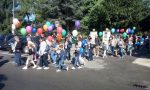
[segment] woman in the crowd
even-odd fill
[[[67,36],[65,39],[64,45],[64,49],[66,53],[66,57],[69,61],[70,60],[70,56],[71,58],[70,53],[70,49],[71,49]]]
[[[18,39],[20,38],[16,36],[15,39],[15,61],[17,64],[17,66],[20,66],[25,63],[23,61],[21,58],[21,48],[22,48],[20,39]]]
[[[21,68],[25,70],[28,69],[28,68],[30,61],[33,65],[32,69],[33,68],[36,68],[36,65],[34,61],[33,62],[34,50],[34,43],[33,43],[30,41],[28,41],[28,46],[27,44],[28,50],[28,57],[27,58],[25,67]]]
[[[56,49],[57,45],[56,41],[52,40],[51,51],[50,56],[52,60],[53,65],[54,64],[57,64],[56,59],[57,61],[57,56]]]
[[[130,56],[132,56],[133,45],[133,41],[129,38],[128,44],[127,47],[127,51],[128,51]]]
[[[57,52],[58,64],[58,70],[57,68],[56,72],[60,72],[61,70],[66,69],[68,71],[69,68],[64,64],[64,62],[66,59],[66,54],[64,53],[66,53],[64,49],[63,50],[64,46],[60,44],[56,51]]]
[[[78,69],[82,68],[80,63],[79,60],[80,55],[79,50],[80,48],[78,43],[75,44],[75,49],[74,56],[75,56],[72,69],[73,70],[77,68],[80,68]]]
[[[118,43],[119,50],[119,54],[121,59],[123,58],[123,49],[124,45],[123,47],[124,43],[122,38],[121,37]]]
[[[89,37],[88,48],[89,46],[89,55],[88,60],[91,61],[93,60],[93,52],[94,44],[92,43],[92,39],[93,38]]]
[[[40,56],[39,67],[36,69],[42,69],[43,65],[46,66],[44,68],[45,70],[49,69],[48,62],[47,58],[48,60],[48,46],[45,40],[45,38],[40,38],[40,42],[39,55]]]
[[[95,38],[95,48],[94,53],[96,57],[99,57],[99,52],[100,40],[98,37],[98,34]]]

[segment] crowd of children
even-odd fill
[[[96,35],[93,41],[91,36],[88,35],[86,38],[83,38],[83,36],[81,34],[77,36],[77,42],[75,43],[75,47],[73,47],[73,36],[70,34],[68,34],[66,38],[65,37],[64,42],[61,42],[54,38],[51,40],[50,41],[47,37],[41,36],[36,36],[33,38],[30,36],[27,37],[27,51],[28,56],[24,67],[22,69],[26,70],[27,69],[30,67],[30,63],[34,64],[32,68],[36,68],[37,70],[41,69],[45,69],[45,70],[49,69],[49,63],[51,63],[57,68],[56,72],[60,72],[62,70],[69,70],[69,67],[65,64],[65,60],[71,60],[69,61],[73,64],[72,65],[71,69],[76,69],[76,68],[80,69],[85,63],[84,64],[83,58],[85,58],[89,61],[93,61],[94,60],[93,57],[98,57],[100,56],[100,52],[102,52],[103,56],[103,58],[107,57],[108,53],[109,54],[113,57],[114,56],[119,56],[121,60],[125,54],[129,54],[131,57],[133,53],[132,53],[135,48],[137,49],[145,45],[145,47],[150,43],[148,43],[145,41],[149,38],[145,38],[144,41],[136,37],[132,35],[125,39],[118,35],[111,35],[109,40],[108,43],[103,43],[101,39],[97,36]],[[19,65],[21,65],[22,64],[21,56],[19,40],[19,38],[16,38],[17,44],[16,42],[15,55],[15,62]],[[71,53],[73,49],[73,56]],[[93,42],[94,40],[94,44]]]

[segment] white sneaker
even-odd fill
[[[66,71],[70,70],[69,69],[69,67],[66,67]]]
[[[61,72],[61,70],[59,69],[57,70],[55,71],[57,72]]]
[[[24,70],[27,70],[28,69],[26,65],[25,67],[21,68]]]
[[[36,68],[38,66],[36,65],[31,68]]]
[[[44,70],[48,70],[50,68],[48,67],[44,67]]]
[[[56,64],[56,62],[55,62],[51,64]]]
[[[38,67],[37,70],[43,69],[42,68],[42,67]]]
[[[78,69],[81,69],[83,67],[79,66]]]
[[[75,70],[75,67],[70,68],[73,70]]]

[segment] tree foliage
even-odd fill
[[[113,27],[118,28],[123,28],[135,26],[138,26],[138,23],[145,18],[150,15],[150,1],[148,0],[15,0],[15,6],[19,4],[22,8],[19,10],[15,11],[15,17],[19,19],[19,20],[23,22],[23,20],[24,16],[29,14],[31,13],[35,13],[36,17],[36,21],[35,22],[43,23],[45,21],[49,19],[53,21],[58,20],[68,29],[70,30],[74,29],[74,21],[77,20],[81,20],[81,29],[84,30],[90,30],[94,28],[97,30],[103,30],[107,27],[109,28]],[[12,7],[13,5],[12,0],[0,0],[0,33],[7,33],[11,31],[12,17]]]

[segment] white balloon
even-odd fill
[[[73,30],[72,33],[75,38],[78,34],[78,31],[77,30]]]
[[[19,20],[16,18],[13,19],[13,24],[16,25],[19,23]]]

